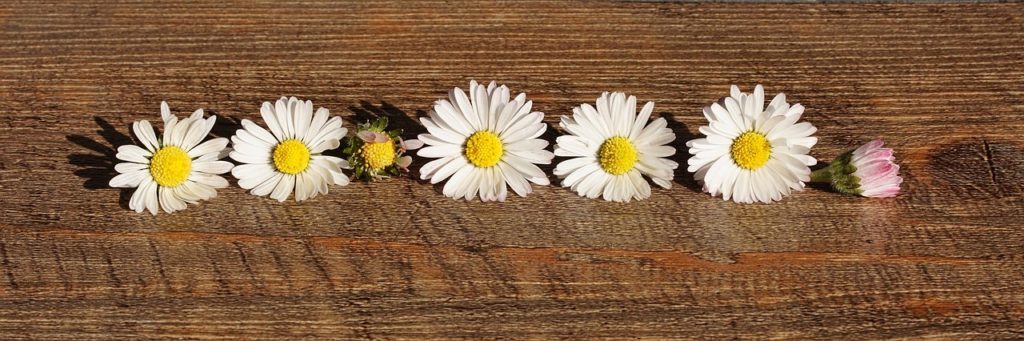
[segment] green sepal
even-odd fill
[[[815,171],[810,174],[811,182],[825,182],[830,183],[832,188],[838,192],[846,194],[859,195],[861,192],[859,181],[861,180],[854,174],[857,169],[852,163],[852,151],[849,151],[836,158],[836,160],[826,167]]]

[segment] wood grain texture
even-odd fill
[[[180,3],[3,1],[0,11],[0,339],[282,339],[310,337],[376,339],[491,338],[1024,339],[1024,8],[1024,4],[718,4],[532,1],[462,2],[242,2],[205,0]],[[625,91],[652,102],[678,135],[676,160],[685,165],[684,141],[696,135],[702,107],[727,94],[730,83],[748,89],[759,83],[808,107],[804,118],[820,129],[813,156],[826,161],[868,139],[883,138],[895,149],[906,180],[903,195],[892,200],[864,200],[812,188],[772,205],[739,205],[706,196],[683,169],[671,190],[655,190],[651,199],[624,205],[583,199],[560,187],[538,187],[533,195],[498,204],[449,200],[435,187],[406,178],[332,188],[330,194],[300,204],[255,197],[234,186],[219,192],[218,198],[173,215],[136,214],[125,209],[127,192],[108,188],[115,146],[128,143],[131,121],[157,118],[159,101],[166,99],[177,114],[201,107],[220,116],[214,135],[231,136],[241,118],[257,118],[259,104],[288,94],[308,99],[353,123],[383,114],[413,135],[424,130],[414,121],[451,88],[472,80],[496,80],[528,94],[552,126],[576,104],[593,101],[603,91]]]

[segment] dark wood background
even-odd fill
[[[795,338],[1024,338],[1024,12],[1023,4],[714,4],[532,1],[462,2],[262,2],[190,1],[185,5],[145,1],[91,3],[2,1],[0,13],[0,339],[184,338],[188,339],[377,338]],[[251,196],[235,186],[221,191],[216,199],[172,215],[137,214],[126,209],[127,192],[105,187],[112,174],[113,147],[126,143],[131,121],[158,118],[161,99],[181,116],[201,106],[221,117],[213,135],[230,136],[242,118],[258,119],[258,105],[288,94],[310,99],[351,123],[384,114],[413,135],[423,130],[415,121],[453,86],[465,87],[470,79],[495,80],[527,93],[552,126],[576,104],[593,101],[603,91],[624,91],[656,104],[656,114],[668,118],[678,137],[676,160],[685,165],[685,143],[703,122],[700,108],[723,96],[734,82],[749,91],[758,82],[808,107],[804,118],[819,128],[815,157],[825,160],[870,139],[883,138],[895,149],[906,180],[901,197],[883,200],[860,199],[811,188],[772,205],[738,205],[705,195],[682,168],[672,190],[656,190],[648,201],[620,204],[584,199],[561,187],[537,188],[533,195],[500,203],[461,202],[443,197],[438,188],[407,178],[332,188],[329,195],[298,204]]]

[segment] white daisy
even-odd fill
[[[296,201],[306,200],[328,192],[328,185],[347,185],[350,179],[342,172],[342,168],[348,168],[348,163],[344,159],[320,154],[325,151],[337,148],[347,132],[340,117],[329,117],[328,109],[321,107],[314,114],[312,101],[301,101],[294,97],[282,97],[274,105],[269,102],[264,102],[261,109],[261,116],[271,131],[269,131],[247,119],[242,120],[242,126],[231,139],[234,150],[230,154],[231,158],[243,164],[233,168],[232,173],[239,181],[239,187],[251,190],[252,195],[267,196],[282,202],[286,200],[294,190]]]
[[[468,97],[461,89],[456,88],[449,93],[449,100],[438,100],[429,116],[420,120],[429,133],[417,137],[427,146],[419,150],[418,156],[437,159],[425,164],[420,170],[421,178],[435,184],[449,178],[442,191],[448,197],[470,199],[478,194],[482,201],[505,201],[507,194],[506,184],[518,195],[525,196],[533,191],[530,182],[540,185],[548,185],[549,181],[545,174],[536,164],[549,164],[554,155],[545,149],[549,143],[539,138],[545,131],[547,126],[542,121],[544,116],[543,112],[531,112],[532,101],[527,101],[525,93],[521,93],[511,101],[509,89],[503,85],[499,87],[493,81],[486,87],[471,80]]]
[[[125,161],[115,165],[115,169],[119,174],[109,181],[110,187],[137,188],[129,200],[129,208],[140,213],[145,209],[155,216],[161,208],[168,213],[185,209],[188,203],[195,204],[202,200],[207,200],[216,196],[216,189],[227,187],[229,183],[219,175],[230,171],[233,165],[229,162],[219,160],[227,155],[228,138],[215,138],[203,142],[217,121],[215,115],[205,119],[203,109],[196,110],[190,117],[180,120],[171,113],[167,102],[161,102],[161,114],[164,124],[163,138],[158,138],[151,124],[146,120],[134,122],[132,130],[144,148],[134,145],[119,146],[116,158]]]
[[[664,188],[671,188],[674,169],[678,167],[677,163],[666,158],[675,153],[675,148],[665,145],[675,140],[675,135],[667,126],[667,121],[661,117],[649,122],[655,104],[648,101],[637,116],[636,97],[617,92],[609,94],[605,92],[597,99],[596,108],[588,104],[574,108],[572,117],[562,116],[560,125],[569,135],[558,136],[554,154],[571,158],[558,164],[554,172],[562,181],[562,186],[570,188],[581,196],[596,198],[600,196],[609,201],[627,202],[633,199],[640,200],[647,198],[652,194],[650,186],[641,175],[649,176],[654,183]]]
[[[695,178],[704,183],[704,190],[714,196],[721,194],[724,200],[731,199],[738,203],[751,203],[757,201],[768,203],[779,200],[794,190],[802,190],[810,175],[809,166],[816,164],[816,159],[807,154],[818,139],[811,136],[817,129],[808,122],[797,123],[805,108],[799,104],[789,105],[784,94],[780,93],[764,108],[764,91],[761,85],[756,86],[753,95],[742,93],[735,84],[731,89],[731,96],[723,99],[722,104],[716,102],[702,111],[709,122],[709,126],[700,126],[699,131],[707,137],[688,141],[689,152],[693,155],[688,162],[688,171],[695,173]]]

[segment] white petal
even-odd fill
[[[574,118],[579,123],[584,125],[588,124],[600,134],[602,140],[614,136],[613,132],[609,126],[611,123],[606,115],[601,114],[592,106],[588,104],[582,104],[579,108],[579,112],[574,112]],[[599,105],[599,107],[604,107],[607,105]],[[598,100],[604,99],[604,96]]]
[[[235,133],[241,135],[243,132],[255,139],[246,139],[255,144],[256,140],[261,141],[268,145],[274,146],[280,141],[275,136],[262,127],[247,119],[244,119],[240,122],[245,130],[239,130]]]
[[[269,102],[264,102],[260,110],[261,116],[265,123],[277,141],[282,141],[287,139],[282,128],[279,123],[277,115],[280,114],[275,110],[284,110],[284,98],[277,100],[277,107]]]
[[[618,188],[619,183],[618,179],[625,176],[611,176],[609,181],[604,188],[602,192],[603,192],[602,197],[607,201],[619,202],[624,200],[619,198],[618,193]],[[618,132],[615,133],[618,134]]]
[[[539,112],[533,112],[514,119],[512,120],[514,121],[507,125],[506,129],[497,134],[505,141],[517,141],[523,138],[522,137],[514,138],[511,136],[520,136],[524,134],[519,134],[524,130],[536,129],[537,125],[547,126],[542,123],[543,117],[543,113]]]
[[[295,198],[296,201],[303,201],[309,198],[312,191],[311,186],[307,186],[307,180],[305,175],[301,173],[295,175],[295,182],[294,186]]]
[[[560,156],[566,156],[570,157],[577,156],[588,157],[596,155],[597,152],[600,146],[600,143],[591,143],[591,141],[584,138],[572,135],[565,135],[557,137],[556,141],[556,146],[554,152],[555,155]]]
[[[462,168],[467,167],[471,167],[475,168],[475,166],[469,165],[467,160],[463,157],[459,156],[454,158],[449,162],[440,167],[431,177],[430,180],[432,184],[439,183],[458,171]]]
[[[475,115],[476,113],[479,124],[479,129],[493,130],[493,127],[489,121],[489,107],[490,107],[488,94],[486,90],[482,85],[470,88]]]
[[[323,140],[318,144],[310,148],[310,154],[318,154],[328,150],[332,150],[338,148],[340,145],[340,140],[333,138],[329,138]]]
[[[273,151],[276,146],[259,143],[249,143],[241,139],[244,139],[241,134],[234,137],[236,139],[233,151],[238,153],[245,154],[255,157],[271,156]]]
[[[421,157],[434,158],[438,158],[462,154],[462,147],[457,145],[451,144],[439,144],[425,147],[417,151],[417,155]]]
[[[507,131],[509,124],[514,123],[519,118],[528,114],[532,109],[532,101],[526,101],[524,92],[517,96],[515,100],[506,104],[498,114],[497,121],[495,124],[496,131],[500,132]]]
[[[549,143],[542,139],[527,139],[518,141],[504,145],[504,149],[510,151],[534,151],[543,150],[547,147]]]
[[[162,137],[162,141],[161,139],[163,145],[167,145],[171,144],[173,140],[172,135],[176,126],[179,122],[178,118],[173,116],[169,120],[164,122],[163,132]]]
[[[556,168],[554,170],[554,174],[559,177],[564,177],[580,168],[585,166],[589,164],[594,164],[597,162],[595,158],[591,157],[579,157],[567,159],[557,164]]]
[[[116,172],[121,173],[127,173],[136,171],[141,170],[146,170],[149,166],[145,164],[130,162],[124,162],[116,164],[114,168]]]
[[[162,121],[166,123],[168,121],[172,118],[174,117],[171,112],[168,104],[166,101],[162,101],[160,111],[161,109],[161,115]]]
[[[516,170],[506,163],[499,162],[498,166],[501,170],[501,173],[505,181],[517,195],[524,197],[533,191],[529,182]]]
[[[141,213],[145,208],[145,195],[147,194],[147,190],[149,186],[155,185],[155,182],[151,179],[147,178],[143,178],[138,187],[133,193],[129,201],[129,208],[133,210],[138,213]]]
[[[286,102],[279,100],[275,107],[275,111],[279,126],[282,130],[283,136],[287,139],[291,139],[295,138],[294,121],[294,117],[297,113],[298,109],[296,107],[300,103],[296,97],[290,97]],[[283,108],[280,104],[283,103]]]
[[[522,151],[515,151],[509,150],[505,152],[509,155],[513,155],[518,157],[528,162],[536,164],[550,164],[555,155],[551,152],[546,150]]]
[[[634,119],[633,124],[629,131],[628,136],[630,140],[635,140],[640,134],[644,127],[648,122],[653,112],[654,102],[647,102],[641,110],[638,116]],[[635,108],[635,101],[633,104]]]
[[[153,155],[146,150],[138,146],[134,145],[125,145],[118,147],[116,156],[116,158],[122,160],[136,163],[149,164],[149,158]]]
[[[202,143],[188,151],[188,156],[192,158],[196,158],[207,154],[214,153],[218,153],[225,148],[230,141],[226,138],[215,138]]]
[[[589,198],[594,199],[598,198],[603,192],[608,183],[611,179],[611,175],[603,171],[599,171],[588,177],[581,182],[578,187],[578,193]]]
[[[340,172],[331,172],[332,178],[333,180],[333,184],[340,186],[345,186],[349,184],[350,180],[348,176],[343,173],[339,171]]]
[[[317,135],[310,139],[311,143],[310,145],[316,145],[326,140],[332,139],[337,140],[343,139],[347,133],[347,129],[342,126],[342,118],[335,116],[328,120],[328,121]]]
[[[420,140],[416,139],[409,139],[407,140],[403,140],[402,142],[402,146],[405,150],[409,151],[410,150],[416,150],[421,148],[424,146],[424,142]]]
[[[176,198],[187,203],[195,204],[202,200],[201,197],[190,190],[192,186],[197,186],[194,182],[190,182],[186,181],[181,185],[170,189],[171,194]]]
[[[241,163],[258,164],[266,164],[272,161],[270,154],[265,154],[258,156],[246,153],[242,153],[236,150],[237,151],[233,151],[228,155],[233,159]]]
[[[238,182],[239,186],[245,189],[250,189],[264,182],[277,174],[276,170],[270,164],[244,164],[233,167],[231,172],[233,176],[239,180]]]
[[[297,111],[293,117],[294,137],[301,139],[305,137],[308,130],[309,130],[313,115],[313,111],[312,109],[313,105],[311,101],[307,100],[307,101],[298,103],[297,107]]]
[[[194,162],[192,165],[192,170],[209,174],[221,174],[226,173],[230,171],[234,165],[232,163],[225,161],[206,161],[204,162]]]
[[[468,123],[469,130],[476,131],[483,130],[483,127],[476,112],[476,110],[471,101],[463,90],[457,87],[450,92],[450,97],[457,106],[459,111]],[[472,82],[469,91],[473,91],[474,86]]]
[[[109,182],[109,186],[117,188],[130,188],[139,187],[144,180],[151,178],[148,169],[144,168],[141,170],[137,170],[125,172],[114,177]],[[132,163],[122,163],[117,165],[119,166],[123,164],[136,165]]]
[[[527,139],[531,139],[536,138],[542,135],[546,131],[547,125],[543,123],[537,123],[509,133],[504,136],[501,136],[501,140],[506,143],[511,143],[522,140]]]
[[[192,181],[187,181],[177,188],[182,188],[182,192],[188,192],[188,194],[194,197],[200,198],[202,200],[208,200],[212,198],[216,197],[216,191],[213,187],[203,184]]]
[[[149,186],[146,186],[145,191],[142,198],[144,202],[146,208],[152,215],[156,215],[158,213],[159,207],[158,189],[160,186],[153,181]]]
[[[329,117],[329,110],[322,107],[317,110],[313,116],[312,120],[307,129],[305,136],[301,139],[304,143],[308,144],[312,143],[312,141],[323,129],[328,121]]]
[[[428,117],[433,120],[438,126],[455,132],[462,135],[468,135],[475,131],[462,113],[460,109],[456,108],[449,100],[440,100],[435,103],[434,110],[428,113]]]
[[[431,135],[437,139],[450,143],[462,145],[468,136],[468,134],[463,134],[444,126],[438,124],[436,119],[430,118],[421,118],[420,121]],[[420,134],[418,138],[421,140],[427,140],[423,137],[428,134]]]
[[[295,175],[285,175],[277,184],[270,196],[273,199],[277,199],[280,203],[286,200],[294,189],[295,181]]]
[[[421,167],[419,171],[421,180],[425,180],[431,178],[434,174],[434,172],[446,164],[452,161],[457,158],[465,160],[460,156],[449,156],[449,157],[433,160],[427,163]]]
[[[220,176],[195,172],[193,172],[188,178],[189,180],[205,185],[209,186],[213,188],[226,188],[229,184],[227,180]]]
[[[632,195],[634,199],[641,200],[645,199],[650,197],[651,193],[651,188],[649,184],[642,177],[641,173],[634,169],[635,170],[630,170],[627,174],[629,182],[632,184],[633,191]]]
[[[723,200],[729,200],[732,196],[735,190],[735,184],[739,175],[743,171],[741,168],[734,166],[722,168],[722,174],[718,174],[717,179],[719,182],[715,191],[712,192],[712,196],[721,192]]]
[[[507,155],[502,157],[501,161],[507,163],[521,173],[531,182],[540,185],[548,185],[550,182],[545,173],[537,166],[523,159],[513,155]]]
[[[155,152],[160,146],[159,142],[152,127],[148,121],[143,120],[133,123],[133,130],[136,136],[150,152]]]
[[[654,157],[668,157],[674,155],[676,151],[674,147],[662,145],[657,145],[655,146],[644,146],[637,148],[640,153],[647,156]]]
[[[463,196],[467,190],[471,176],[476,168],[468,165],[462,165],[456,169],[451,176],[451,178],[445,184],[442,191],[445,196],[453,198],[458,198]]]
[[[158,201],[159,205],[165,212],[169,213],[173,213],[179,209],[179,203],[184,206],[184,203],[174,197],[173,192],[170,188],[160,187],[158,193]]]
[[[285,176],[285,174],[275,171],[271,177],[259,184],[252,188],[251,192],[253,195],[262,196],[270,194],[278,185],[282,180]]]
[[[663,178],[652,178],[653,182],[661,187],[666,189],[670,189],[672,186],[671,180]]]

